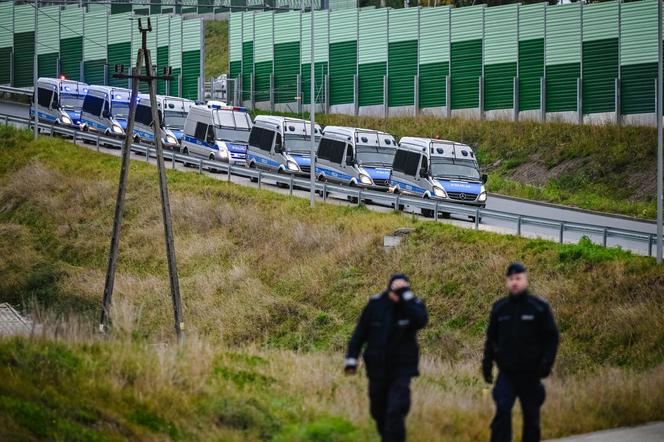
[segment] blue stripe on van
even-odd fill
[[[247,152],[247,160],[250,161],[254,161],[255,163],[273,168],[278,169],[281,164],[281,163],[278,162],[261,156],[258,156],[249,152]]]
[[[81,118],[81,123],[92,127],[96,129],[102,131],[104,131],[109,127],[107,126],[92,120],[89,120],[85,118]]]
[[[198,145],[206,148],[212,150],[217,151],[219,150],[218,146],[203,141],[191,136],[187,135],[184,136],[184,141]]]
[[[350,181],[352,178],[352,176],[345,174],[329,169],[317,166],[316,169],[316,174],[321,173],[326,176],[328,177],[332,177],[336,179]]]
[[[390,186],[394,186],[398,185],[401,190],[405,190],[413,193],[424,194],[426,191],[426,189],[419,187],[403,181],[393,179],[390,179]]]

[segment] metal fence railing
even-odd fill
[[[474,218],[474,229],[478,230],[481,220],[491,219],[508,223],[514,228],[513,232],[521,237],[525,226],[537,227],[553,234],[558,243],[566,242],[566,233],[576,233],[590,237],[599,238],[598,244],[608,247],[610,239],[629,244],[629,249],[652,256],[656,238],[655,234],[647,232],[574,222],[562,221],[489,209],[471,207],[445,202],[339,185],[322,182],[316,182],[315,192],[325,201],[331,192],[359,204],[367,203],[390,207],[402,211],[406,207],[433,212],[433,218],[437,221],[441,213]],[[164,151],[164,157],[171,160],[174,169],[177,162],[197,168],[199,172],[208,171],[223,172],[227,174],[227,181],[231,181],[231,175],[248,178],[258,183],[259,189],[267,181],[289,187],[291,196],[294,188],[310,191],[310,180],[287,174],[277,174],[225,163],[197,158],[170,151]],[[98,151],[101,145],[121,147],[123,141],[117,138],[66,128],[53,124],[39,123],[40,130],[47,131],[52,135],[60,135],[72,138],[73,142],[84,141],[96,145]],[[28,119],[0,113],[0,123],[21,125],[33,128],[34,122]],[[153,147],[134,143],[130,148],[133,152],[145,155],[147,160],[157,155]]]

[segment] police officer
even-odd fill
[[[540,380],[550,374],[556,356],[559,339],[558,331],[550,307],[546,301],[531,294],[528,288],[528,275],[525,267],[520,263],[511,263],[506,270],[506,284],[508,295],[495,303],[492,308],[488,326],[482,367],[485,381],[491,385],[493,381],[492,369],[494,360],[498,366],[499,372],[493,391],[493,396],[496,406],[496,413],[491,425],[491,442],[507,442],[512,440],[511,415],[516,398],[520,401],[523,418],[523,442],[540,442],[540,409],[545,399],[545,390]]]
[[[397,442],[405,440],[405,419],[410,407],[410,379],[418,374],[419,350],[416,337],[417,331],[425,326],[428,320],[425,306],[411,291],[408,277],[403,274],[395,274],[390,278],[387,289],[382,293],[372,297],[363,311],[350,340],[345,363],[345,374],[356,374],[359,354],[366,342],[363,357],[369,382],[370,411],[383,442]]]

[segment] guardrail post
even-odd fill
[[[74,145],[77,145],[77,140],[76,142],[77,134],[74,130],[73,135],[73,140],[72,140]]]
[[[607,247],[607,242],[608,232],[606,228],[604,228],[603,231],[603,246],[606,247]]]
[[[290,174],[290,178],[289,195],[291,196],[293,195],[294,175],[292,174]]]
[[[98,133],[96,139],[96,144],[97,152],[101,151],[100,150],[100,136]]]
[[[55,123],[53,123],[51,124],[50,133],[50,137],[53,137],[54,135],[54,129]]]
[[[648,256],[651,257],[652,255],[652,254],[654,235],[650,234],[648,237]]]
[[[323,201],[326,201],[327,199],[327,192],[326,187],[327,189],[327,183],[323,182]]]
[[[145,149],[146,158],[146,162],[150,163],[149,162],[150,154],[150,150],[149,146],[146,146]]]
[[[400,194],[398,193],[396,193],[395,201],[394,206],[394,210],[399,211],[400,209],[399,210],[400,205],[399,204]]]
[[[360,188],[358,192],[357,206],[358,205],[359,207],[362,203],[362,188]]]
[[[559,243],[562,244],[564,239],[564,222],[562,222],[560,223],[559,234]]]
[[[517,236],[521,236],[522,220],[522,218],[520,214],[517,218]]]
[[[227,167],[227,182],[231,182],[232,169],[232,165],[229,163]]]
[[[201,158],[199,161],[199,173],[202,173],[202,164],[203,160]]]
[[[439,216],[438,215],[438,203],[436,200],[434,208],[434,220],[437,221],[438,221]]]
[[[172,153],[172,158],[171,156],[172,162],[172,169],[175,170],[176,168],[176,153],[174,150]]]
[[[475,212],[475,230],[479,230],[479,223],[480,215],[479,208],[476,208]]]

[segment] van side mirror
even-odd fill
[[[483,184],[487,184],[486,183],[488,180],[488,175],[486,174],[482,174],[481,176],[481,180]]]
[[[428,173],[427,169],[422,168],[419,172],[419,176],[422,178],[427,178],[428,174]]]
[[[111,114],[110,111],[106,110],[105,109],[102,113],[102,117],[105,118],[111,118]]]
[[[276,153],[283,153],[284,150],[282,145],[280,144],[275,144],[274,151]]]
[[[346,165],[347,165],[351,166],[355,164],[355,161],[353,157],[347,157],[346,160]]]

